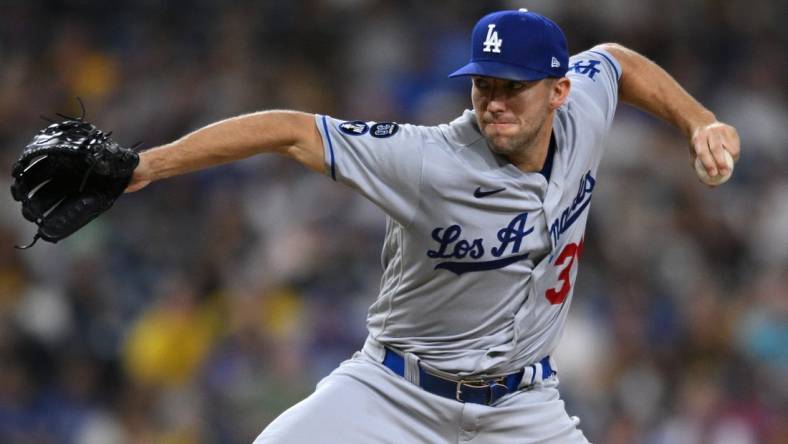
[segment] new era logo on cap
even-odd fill
[[[478,75],[514,80],[537,80],[547,77],[562,78],[566,73],[568,62],[568,53],[565,35],[555,23],[543,16],[522,9],[491,13],[479,20],[473,29],[471,41],[471,59],[469,63],[450,75],[450,77]]]

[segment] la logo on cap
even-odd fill
[[[494,24],[489,24],[486,39],[483,43],[484,47],[483,52],[501,53],[501,47],[503,40],[498,38],[498,33],[494,29],[496,25]]]

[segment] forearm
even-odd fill
[[[731,167],[726,159],[725,150],[729,153],[734,160],[738,160],[740,151],[740,141],[737,131],[733,126],[717,121],[715,115],[696,100],[678,84],[676,80],[660,67],[640,54],[616,44],[605,44],[601,46],[615,57],[621,65],[622,73],[619,83],[619,99],[640,108],[664,120],[681,130],[688,140],[692,159],[698,158],[709,176],[716,176],[719,172],[726,174]]]
[[[187,135],[171,143],[154,148],[141,153],[140,179],[153,181],[245,158],[262,153],[272,153],[289,154],[313,169],[320,169],[322,162],[303,158],[302,151],[318,152],[313,145],[321,143],[315,127],[313,115],[299,112],[287,111],[265,111],[234,117],[211,124]]]
[[[605,44],[601,46],[613,55],[620,62],[622,69],[622,73],[619,85],[619,97],[621,101],[635,106],[648,112],[678,128],[686,136],[690,139],[694,130],[717,121],[715,115],[696,100],[669,74],[659,66],[650,60],[634,51],[617,44]]]

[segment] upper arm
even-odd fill
[[[631,85],[633,81],[637,81],[639,76],[638,71],[640,66],[639,59],[644,59],[644,57],[636,52],[617,43],[605,43],[597,46],[614,56],[621,66],[622,73],[619,82],[619,95],[621,100],[627,103],[632,103],[633,99],[630,93],[632,90]]]

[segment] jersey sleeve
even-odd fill
[[[407,225],[413,220],[418,206],[422,173],[424,139],[426,135],[425,127],[387,122],[342,121],[328,116],[316,115],[316,124],[323,140],[325,159],[325,173],[334,180],[345,184],[358,191],[400,224]]]
[[[608,128],[613,119],[618,101],[618,89],[622,70],[619,63],[612,54],[598,46],[570,57],[567,76],[571,81],[572,93],[580,103],[582,109],[588,112],[588,117],[600,119]]]

